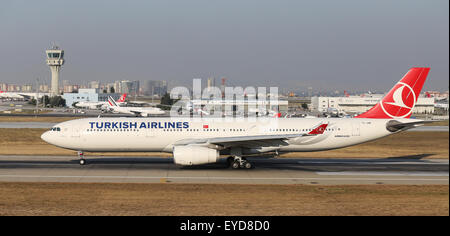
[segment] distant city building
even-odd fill
[[[140,87],[140,82],[138,81],[133,81],[125,80],[120,82],[119,90],[117,90],[114,92],[126,93],[130,96],[132,96],[139,95]]]
[[[20,90],[20,85],[10,84],[8,84],[7,87],[7,91],[12,92],[19,92]]]
[[[64,93],[72,93],[76,91],[78,91],[78,85],[65,85],[64,88]]]
[[[68,80],[67,80],[63,80],[62,83],[63,87],[71,84],[70,83]]]
[[[121,81],[120,84],[120,93],[125,93],[130,94],[132,90],[132,85],[134,84],[130,81],[126,80],[125,81]]]
[[[213,77],[209,77],[207,80],[207,88],[209,92],[211,90],[209,89],[216,86],[215,83],[215,78]]]
[[[426,91],[424,94],[427,96],[439,98],[439,99],[448,98],[449,95],[449,91],[444,92],[442,93],[438,91]]]
[[[94,89],[100,89],[100,82],[98,81],[90,81],[89,84],[89,88]]]
[[[121,85],[120,81],[115,81],[114,84],[114,89],[116,93],[121,91],[121,86],[119,85]]]
[[[116,90],[115,85],[115,83],[108,83],[107,86],[106,84],[104,89],[106,89],[108,93],[111,92],[111,88],[113,88],[115,93],[117,91],[118,93],[119,90]]]
[[[32,85],[22,85],[21,92],[32,92],[33,90],[33,89]]]
[[[132,81],[130,96],[136,96],[141,94],[139,94],[140,88],[140,81]]]
[[[41,84],[40,86],[39,84],[39,91],[41,92],[48,93],[49,91],[49,86],[45,84]]]
[[[167,82],[165,81],[158,81],[148,80],[143,82],[142,91],[143,95],[148,96],[156,95],[159,97],[163,96],[168,90]]]

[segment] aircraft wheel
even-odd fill
[[[244,165],[244,168],[247,169],[251,169],[253,166],[250,162],[246,162]]]
[[[238,161],[234,161],[236,162],[233,162],[231,166],[233,170],[234,169],[239,169],[240,167],[240,163]]]

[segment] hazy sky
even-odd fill
[[[375,1],[317,0],[306,1],[266,0],[177,0],[145,1],[43,0],[37,1],[1,0],[0,8],[0,82],[15,83],[31,83],[35,77],[50,79],[50,70],[45,64],[45,49],[55,42],[65,50],[66,63],[63,67],[60,78],[75,83],[93,80],[107,81],[124,80],[166,80],[173,84],[191,84],[193,78],[219,77],[226,76],[232,85],[261,85],[300,88],[311,86],[316,90],[385,90],[389,89],[413,66],[431,66],[431,71],[424,89],[449,90],[449,0],[379,0]]]

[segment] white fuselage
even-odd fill
[[[109,105],[108,102],[88,102],[83,101],[75,104],[75,107],[81,108],[94,109],[100,109],[104,110],[108,109]],[[124,103],[124,102],[115,102],[119,105],[125,104]]]
[[[155,115],[161,115],[165,113],[164,111],[159,108],[151,107],[126,107],[114,106],[110,106],[110,107],[113,111],[114,112],[118,113],[131,114],[142,116]]]
[[[107,107],[108,106],[107,102],[79,102],[75,104],[75,107],[81,108],[94,109],[102,109]]]
[[[288,139],[284,145],[275,145],[271,147],[249,148],[243,148],[243,154],[260,153],[272,151],[287,152],[299,152],[329,150],[359,144],[386,136],[393,133],[386,129],[386,124],[390,119],[324,118],[314,118],[309,119],[297,118],[245,119],[225,121],[219,118],[207,118],[196,121],[188,118],[122,118],[90,118],[68,121],[56,125],[60,131],[47,131],[41,136],[45,141],[52,144],[63,148],[81,151],[107,152],[140,151],[172,152],[175,143],[186,139],[201,139],[223,137],[274,135],[295,134],[306,133],[319,123],[329,123],[326,131],[322,134],[314,136]]]
[[[36,97],[40,98],[47,95],[48,97],[49,93],[31,93],[13,92],[1,92],[0,95],[0,100],[1,98],[10,99],[21,99],[32,98],[36,99]]]

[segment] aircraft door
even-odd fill
[[[71,136],[74,137],[78,138],[80,137],[80,133],[81,131],[79,127],[74,127],[72,128],[72,132]]]
[[[155,131],[157,130],[153,129],[149,129],[151,128],[147,129],[146,128],[145,135],[147,138],[151,138],[155,136]]]
[[[352,122],[352,136],[360,136],[360,123],[359,121],[356,121]]]

